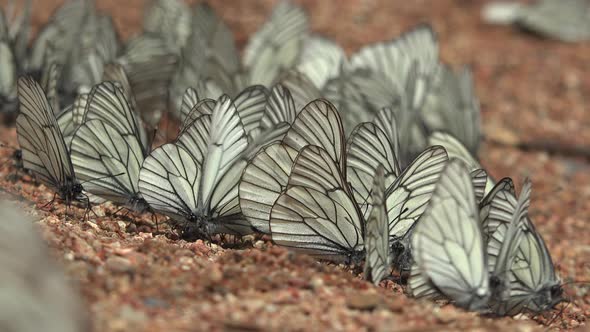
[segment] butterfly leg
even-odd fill
[[[50,206],[54,203],[57,196],[57,193],[54,193],[53,197],[50,201],[39,207],[38,208],[42,210],[44,210]]]

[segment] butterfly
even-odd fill
[[[348,60],[346,54],[342,48],[333,41],[327,38],[319,36],[310,36],[304,40],[301,55],[296,66],[296,70],[308,77],[315,87],[322,90],[328,81],[337,77],[341,74],[341,70],[346,66]]]
[[[346,144],[339,114],[332,104],[322,99],[312,101],[297,114],[292,100],[287,96],[291,94],[280,86],[275,86],[273,92],[287,97],[278,97],[279,100],[285,100],[285,103],[271,103],[266,117],[261,120],[263,128],[275,124],[292,122],[282,141],[265,146],[250,160],[243,173],[239,187],[240,205],[244,215],[254,228],[263,233],[268,233],[270,212],[274,202],[287,185],[289,176],[295,159],[299,151],[307,145],[315,145],[323,148],[343,170]]]
[[[192,14],[190,8],[182,1],[175,0],[171,1],[167,0],[157,0],[151,2],[151,5],[146,9],[143,22],[143,31],[151,33],[161,35],[166,43],[168,49],[179,53],[186,43],[191,31]]]
[[[505,217],[505,227],[494,234],[495,241],[487,243],[482,233],[475,193],[473,180],[467,166],[460,160],[453,158],[447,164],[440,177],[428,206],[421,219],[416,225],[412,238],[412,247],[415,262],[408,284],[412,295],[419,298],[427,297],[431,298],[446,297],[459,306],[469,310],[486,311],[491,300],[503,299],[506,292],[507,273],[513,264],[520,241],[529,203],[526,195],[518,203],[516,212]]]
[[[480,111],[479,102],[475,93],[472,74],[468,67],[464,67],[456,71],[446,65],[440,65],[432,80],[431,88],[426,99],[425,105],[421,109],[421,118],[429,132],[438,131],[445,132],[453,136],[463,144],[470,154],[476,156],[481,139],[480,122]]]
[[[389,237],[389,227],[387,217],[387,210],[385,204],[384,194],[385,190],[384,184],[385,182],[384,169],[381,165],[377,168],[373,182],[373,187],[371,193],[371,199],[372,209],[366,222],[366,231],[364,244],[365,248],[365,252],[364,275],[365,279],[372,281],[374,284],[378,284],[386,275],[390,273],[391,265],[391,261]]]
[[[303,43],[308,33],[309,25],[307,16],[301,8],[288,1],[281,1],[273,10],[270,17],[264,24],[252,37],[249,41],[244,50],[242,64],[247,69],[248,80],[249,84],[260,84],[266,86],[272,85],[283,69],[288,69],[296,65],[297,60],[301,53]]]
[[[15,57],[9,44],[8,41],[4,41],[0,40],[0,67],[4,69],[0,75],[0,105],[1,103],[0,111],[3,113],[13,113],[17,107],[17,70],[18,70]]]
[[[18,92],[20,107],[20,113],[17,119],[17,138],[22,151],[23,162],[24,168],[31,170],[38,180],[52,189],[68,205],[74,201],[83,199],[82,186],[76,177],[70,157],[65,142],[50,104],[41,86],[30,77],[21,77],[18,82]]]
[[[156,148],[146,157],[139,175],[139,190],[152,209],[168,216],[183,226],[183,236],[207,238],[216,233],[243,234],[251,232],[251,227],[241,213],[238,198],[238,183],[246,162],[241,156],[248,146],[248,140],[235,105],[227,95],[223,95],[216,102],[211,114],[205,114],[199,117],[183,130],[175,141]]]
[[[127,99],[124,91],[112,82],[104,82],[93,87],[88,98],[85,119],[75,132],[71,141],[70,153],[73,166],[78,178],[87,182],[84,187],[86,191],[116,204],[125,206],[133,210],[141,212],[148,210],[147,202],[140,196],[138,185],[140,169],[149,149],[145,140],[145,134],[136,113]]]
[[[473,187],[469,173],[463,164],[453,158],[447,165],[441,175],[432,198],[420,221],[416,226],[412,239],[412,247],[415,262],[409,282],[411,293],[416,297],[431,297],[443,294],[449,297],[459,306],[472,310],[482,310],[487,306],[490,295],[489,280],[487,270],[487,257],[484,251],[485,247],[477,218],[477,209]]]
[[[528,207],[531,193],[531,181],[526,180],[517,200],[512,179],[504,178],[498,183],[480,204],[480,217],[484,232],[487,236],[489,263],[490,269],[502,257],[500,248],[502,241],[511,232],[509,216],[521,215],[518,217],[523,220],[522,234],[520,242],[516,243],[516,253],[511,266],[508,270],[504,271],[508,276],[501,279],[505,294],[501,297],[493,300],[491,304],[492,310],[496,315],[513,315],[523,312],[539,313],[549,309],[559,302],[563,300],[561,283],[555,271],[551,257],[543,239],[535,228],[524,207]],[[498,285],[498,278],[491,278]]]
[[[428,146],[438,145],[443,146],[446,150],[449,156],[453,158],[458,158],[464,162],[472,172],[483,168],[477,159],[465,146],[461,141],[451,134],[439,131],[434,131],[428,138]],[[485,193],[488,194],[495,184],[494,178],[488,177],[485,189]]]

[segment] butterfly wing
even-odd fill
[[[308,30],[308,20],[306,15],[302,9],[288,1],[282,1],[274,8],[270,18],[254,35],[246,46],[244,51],[243,62],[244,66],[248,68],[250,77],[250,84],[260,84],[266,86],[272,85],[281,70],[292,67],[296,62],[301,52],[301,47]]]
[[[371,194],[371,199],[373,207],[368,218],[366,219],[365,248],[366,257],[365,258],[364,273],[365,279],[370,280],[377,285],[390,271],[391,258],[390,253],[388,220],[384,197],[385,185],[385,172],[383,167],[379,166],[376,171]]]
[[[75,172],[79,179],[85,182],[84,187],[86,191],[120,205],[129,205],[138,199],[138,184],[140,168],[144,160],[141,144],[137,137],[122,134],[108,124],[98,120],[90,120],[81,125],[77,130],[72,140],[71,147],[71,157]]]
[[[355,200],[360,207],[365,218],[369,216],[371,203],[370,198],[372,189],[374,185],[373,180],[376,170],[379,165],[384,168],[384,184],[387,189],[393,183],[399,174],[397,171],[399,168],[398,162],[392,145],[385,133],[376,125],[372,123],[362,123],[355,128],[348,141],[347,156],[347,179],[353,191]]]
[[[289,186],[277,199],[272,209],[270,219],[270,231],[273,241],[279,245],[320,258],[336,261],[355,261],[355,256],[363,250],[363,225],[362,218],[339,169],[339,165],[333,161],[330,154],[317,146],[308,146],[302,149],[296,160],[289,178]]]
[[[313,36],[305,39],[303,46],[302,54],[297,65],[297,70],[306,75],[315,86],[319,88],[323,88],[327,81],[338,76],[341,69],[347,62],[346,54],[342,48],[333,41],[323,37],[317,36]]]
[[[191,154],[179,145],[169,143],[156,148],[145,159],[140,170],[138,187],[141,194],[148,203],[155,211],[166,215],[177,221],[189,222],[192,215],[196,210],[201,174],[201,169],[199,164]]]
[[[70,185],[75,181],[74,171],[63,136],[48,100],[39,84],[29,77],[24,77],[18,80],[18,93],[20,105],[20,113],[17,119],[17,137],[22,150],[24,167],[32,171],[39,180],[61,194],[61,190]]]
[[[480,229],[472,181],[466,166],[460,161],[452,159],[445,167],[440,177],[431,201],[415,229],[412,240],[412,244],[416,263],[422,274],[426,276],[439,290],[459,306],[472,310],[483,309],[487,304],[489,296],[489,282],[488,278],[486,256],[484,252],[484,244]]]
[[[264,232],[268,232],[268,221],[271,206],[286,186],[293,162],[301,149],[308,145],[316,145],[328,150],[330,154],[339,165],[343,165],[344,145],[344,140],[340,118],[334,107],[328,102],[324,100],[315,100],[309,104],[297,115],[282,141],[280,147],[269,147],[261,151],[251,159],[243,174],[242,184],[240,188],[240,197],[242,198],[244,214],[255,227]],[[288,97],[289,91],[278,85],[273,88],[274,92],[283,91]],[[267,190],[258,192],[259,188],[264,188]],[[264,192],[268,197],[261,197]]]
[[[85,121],[94,119],[98,119],[108,124],[117,130],[120,134],[134,136],[140,138],[143,147],[144,155],[148,150],[148,139],[140,119],[137,116],[127,99],[125,92],[113,82],[105,81],[93,87],[89,94],[84,117]]]
[[[449,157],[461,159],[468,166],[471,171],[482,168],[479,162],[459,140],[451,134],[438,131],[436,131],[429,136],[428,141],[428,146],[438,145],[443,146],[447,151]],[[495,184],[493,178],[488,177],[485,190],[486,194],[490,192]]]

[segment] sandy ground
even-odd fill
[[[586,318],[590,313],[590,298],[587,285],[572,283],[564,287],[572,301],[543,316],[520,315],[514,318],[491,319],[458,310],[452,306],[415,301],[403,295],[403,288],[391,281],[384,281],[378,288],[360,279],[361,270],[318,263],[307,257],[294,255],[264,239],[250,238],[223,248],[216,244],[182,241],[164,224],[156,228],[149,216],[114,215],[115,207],[99,206],[86,222],[80,221],[83,209],[74,209],[67,218],[63,206],[58,204],[49,212],[38,211],[40,228],[58,260],[62,262],[73,284],[77,284],[88,306],[96,331],[183,331],[216,330],[234,331],[283,330],[331,330],[404,331],[469,329],[526,331],[547,329],[546,323],[555,317],[550,329],[587,328]],[[482,107],[485,140],[480,156],[483,163],[494,177],[512,176],[519,187],[524,176],[531,176],[534,185],[531,215],[546,240],[564,283],[590,280],[590,234],[587,217],[590,207],[590,146],[584,147],[590,136],[590,119],[587,108],[590,91],[590,43],[574,45],[540,39],[507,27],[488,26],[479,20],[481,1],[440,0],[392,1],[381,0],[349,1],[307,1],[299,1],[311,15],[312,30],[334,39],[351,52],[368,42],[392,38],[419,22],[430,21],[439,36],[442,59],[450,64],[469,64],[473,67]],[[212,1],[212,6],[228,22],[241,46],[267,16],[274,1],[220,1]],[[11,151],[3,148],[0,184],[4,197],[21,198],[30,206],[50,200],[52,195],[42,186],[35,186],[26,176],[14,184],[5,177],[15,172],[7,161]],[[127,37],[138,31],[142,15],[143,1],[98,0],[99,8],[111,13],[123,36]],[[34,23],[44,22],[61,1],[35,0]],[[0,137],[3,142],[16,146],[14,129],[2,128]]]

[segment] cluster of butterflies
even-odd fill
[[[528,217],[530,182],[526,182],[518,199],[511,180],[506,178],[495,184],[475,159],[480,140],[479,107],[468,68],[456,72],[439,62],[437,40],[431,28],[423,24],[393,40],[369,45],[349,57],[331,40],[309,34],[306,13],[290,2],[281,2],[246,47],[241,62],[229,29],[206,4],[194,7],[192,11],[179,1],[156,0],[148,10],[141,38],[154,35],[168,53],[156,56],[147,42],[141,52],[128,45],[124,54],[103,59],[105,44],[91,42],[103,64],[95,67],[94,56],[66,54],[42,59],[47,63],[41,83],[29,75],[17,80],[18,114],[16,125],[24,166],[68,204],[75,201],[96,202],[108,201],[134,211],[164,214],[185,237],[208,239],[217,234],[243,235],[255,232],[269,234],[274,243],[324,260],[357,265],[363,263],[366,278],[376,283],[389,276],[392,268],[408,275],[408,291],[417,298],[445,298],[464,308],[509,316],[523,311],[542,312],[562,300],[562,288],[546,245]],[[180,128],[175,139],[158,146],[151,131],[154,110],[167,103],[168,94]],[[100,71],[91,80],[80,83],[70,104],[60,108],[64,88],[73,82],[71,77],[64,80],[64,68],[80,62]],[[38,38],[53,25],[64,26],[62,11],[77,11],[89,1],[77,0],[63,6]],[[166,73],[136,69],[150,63],[177,63]],[[84,6],[86,15],[94,13]],[[159,82],[153,91],[152,82]]]

